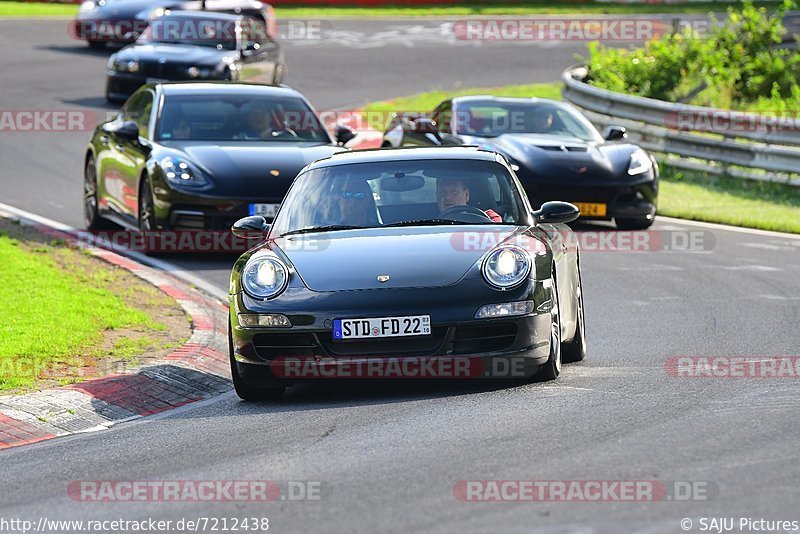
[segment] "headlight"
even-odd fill
[[[513,287],[525,280],[532,268],[532,261],[526,250],[516,245],[501,246],[487,255],[482,263],[482,273],[487,283],[496,288],[505,290]]]
[[[187,68],[187,73],[190,78],[207,78],[211,77],[214,73],[213,69],[205,68],[201,68],[194,66]]]
[[[95,9],[96,5],[94,1],[92,0],[86,0],[80,4],[79,11],[80,14],[86,13]]]
[[[243,289],[254,298],[265,299],[273,298],[283,292],[287,285],[289,276],[288,269],[284,263],[277,258],[266,256],[261,256],[249,260],[244,269],[242,276],[242,281]]]
[[[138,60],[117,60],[113,55],[109,60],[108,67],[112,70],[120,72],[126,72],[135,73],[140,70],[140,65]]]
[[[208,185],[208,181],[203,177],[202,173],[198,170],[186,160],[182,158],[173,156],[168,156],[161,159],[159,163],[168,182],[180,186],[193,186],[195,187]]]
[[[628,175],[635,175],[643,173],[650,170],[652,167],[652,162],[647,153],[642,149],[637,149],[632,153],[628,169]]]

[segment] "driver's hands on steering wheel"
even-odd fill
[[[501,216],[494,211],[490,209],[485,212],[473,206],[467,205],[456,205],[449,208],[440,213],[440,217],[447,218],[447,216],[462,214],[460,215],[467,215],[468,222],[484,222],[487,220],[494,222],[502,222]],[[480,218],[477,220],[474,218]]]

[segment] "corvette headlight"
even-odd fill
[[[481,270],[484,278],[489,285],[499,289],[509,289],[519,284],[526,279],[532,268],[532,261],[526,250],[521,247],[514,245],[512,246],[503,246],[489,253],[484,259]]]
[[[95,9],[96,5],[94,1],[92,0],[86,0],[80,4],[79,11],[81,14],[89,12]]]
[[[186,160],[182,158],[173,156],[168,156],[161,159],[159,163],[168,182],[180,186],[204,186],[209,183],[198,170]]]
[[[650,170],[652,167],[652,162],[647,153],[642,149],[636,149],[631,155],[628,170],[628,175],[635,175],[643,173]]]
[[[138,60],[118,60],[112,56],[109,60],[108,67],[112,70],[119,72],[126,72],[135,73],[140,70],[140,65]]]
[[[267,299],[275,297],[284,291],[288,283],[289,274],[288,269],[284,263],[275,257],[263,256],[249,260],[244,269],[242,275],[242,282],[243,288],[251,297],[262,299]]]

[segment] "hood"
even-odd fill
[[[208,175],[213,183],[212,189],[202,192],[213,196],[232,198],[266,198],[283,197],[293,180],[301,169],[311,162],[327,157],[344,149],[334,145],[321,145],[317,143],[263,142],[228,142],[224,144],[217,142],[197,142],[163,141],[163,146],[183,153],[192,162]],[[270,174],[274,169],[279,173],[277,177]]]
[[[159,63],[215,67],[223,62],[227,56],[235,56],[237,51],[225,50],[220,51],[215,48],[188,44],[177,44],[137,43],[121,50],[114,55],[116,60],[126,61],[135,59],[143,63]]]
[[[376,289],[389,289],[449,286],[459,281],[493,246],[463,246],[472,242],[464,236],[484,236],[483,243],[487,233],[495,234],[493,244],[508,236],[524,232],[525,228],[512,226],[460,225],[455,227],[381,228],[299,235],[279,238],[274,242],[292,263],[308,288],[318,292]],[[389,275],[389,280],[382,283],[377,280],[378,275]]]
[[[494,138],[481,140],[481,144],[489,146],[508,157],[521,168],[518,174],[523,181],[531,180],[542,183],[568,184],[573,183],[584,183],[589,180],[598,185],[616,182],[622,177],[626,177],[631,153],[638,147],[628,144],[605,144],[584,141],[576,138],[547,136],[532,134],[504,134]]]

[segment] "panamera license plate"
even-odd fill
[[[585,216],[606,216],[607,210],[607,205],[603,203],[587,203],[575,202],[574,205],[580,210],[580,215]]]
[[[333,340],[347,340],[429,335],[431,334],[430,315],[414,316],[350,319],[334,319],[333,324]]]
[[[259,215],[263,216],[267,218],[274,218],[275,214],[276,214],[280,204],[264,204],[259,203],[255,204],[249,204],[249,215]]]

